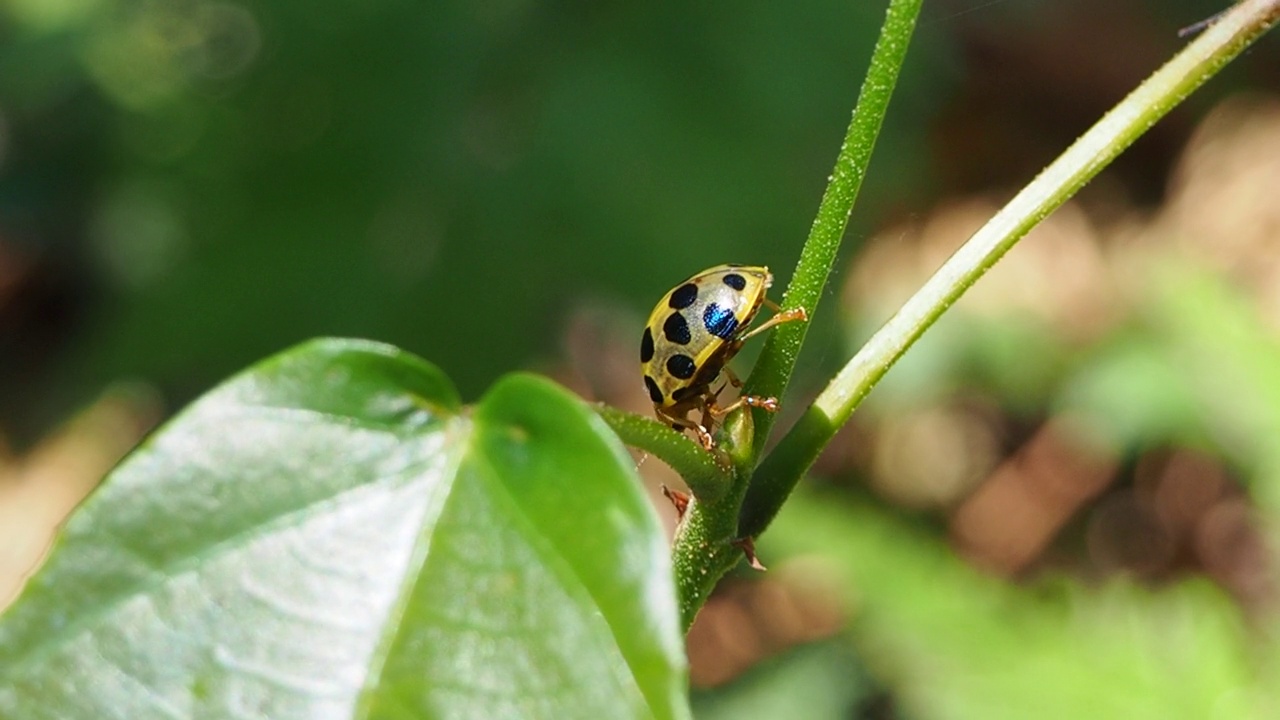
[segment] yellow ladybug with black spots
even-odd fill
[[[640,357],[644,382],[658,418],[679,430],[692,430],[706,449],[715,447],[709,423],[744,405],[776,412],[778,406],[777,399],[746,395],[723,407],[715,403],[721,388],[713,392],[711,386],[723,370],[731,384],[741,388],[741,383],[726,364],[740,349],[745,340],[780,323],[807,320],[803,307],[785,310],[767,299],[766,292],[773,281],[767,266],[719,265],[696,274],[667,293],[651,313],[642,336]],[[775,315],[754,329],[748,328],[763,304],[775,311]],[[700,423],[687,418],[688,413],[694,410],[702,411]]]

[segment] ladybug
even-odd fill
[[[693,430],[704,448],[711,449],[715,446],[710,431],[711,422],[743,406],[757,407],[773,412],[778,408],[777,398],[744,395],[722,408],[715,401],[723,387],[712,392],[711,386],[723,370],[731,384],[740,388],[742,383],[726,364],[739,350],[746,339],[781,323],[807,320],[804,308],[782,310],[765,296],[773,277],[766,266],[719,265],[700,272],[667,293],[652,311],[642,336],[640,354],[643,379],[658,418],[678,430]],[[763,304],[777,313],[754,329],[747,329]],[[701,422],[692,421],[686,417],[693,410],[701,410]]]

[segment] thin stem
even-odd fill
[[[625,444],[652,454],[667,464],[683,478],[691,493],[705,502],[715,502],[725,495],[729,488],[731,471],[729,458],[714,455],[701,447],[686,436],[651,418],[641,416],[598,403],[595,410]]]
[[[922,0],[891,0],[860,94],[813,224],[782,302],[783,309],[804,307],[810,319],[814,317],[840,246],[908,48]],[[769,335],[744,389],[747,394],[781,398],[785,392],[809,324],[796,322],[782,325]],[[752,411],[756,431],[752,457],[759,458],[775,419],[773,414],[758,409]]]
[[[830,273],[900,70],[903,63],[922,0],[891,0],[853,116],[791,283],[783,299],[782,308],[803,307],[812,318]],[[698,501],[690,505],[672,551],[682,616],[686,630],[720,578],[740,561],[744,553],[732,543],[739,537],[738,519],[751,474],[773,422],[772,414],[759,410],[730,416],[727,436],[734,438],[729,449],[735,469],[727,492],[716,502]],[[771,332],[743,392],[750,394],[778,397],[784,393],[809,323],[785,323]]]
[[[922,333],[1029,230],[1068,199],[1167,112],[1217,72],[1280,19],[1280,0],[1243,0],[1118,104],[973,235],[842,369],[800,421],[759,468],[744,505],[740,532],[751,537],[763,531],[819,452],[877,382]]]

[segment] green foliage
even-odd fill
[[[348,717],[687,717],[684,672],[669,560],[653,511],[639,491],[630,460],[604,424],[579,401],[543,379],[518,375],[501,380],[472,410],[463,411],[448,380],[429,364],[386,345],[334,340],[309,343],[265,361],[207,394],[161,430],[112,474],[69,522],[50,560],[0,622],[0,716],[24,719],[181,716]]]
[[[1077,718],[1265,718],[1280,702],[1275,685],[1257,673],[1275,659],[1259,656],[1236,606],[1218,589],[1200,579],[1153,591],[1119,582],[1096,591],[1074,583],[1041,583],[1021,588],[984,575],[965,564],[934,537],[867,502],[838,502],[808,493],[796,493],[769,535],[771,550],[821,555],[832,579],[857,603],[851,637],[874,672],[895,686],[908,716],[954,719]]]
[[[61,229],[67,217],[87,217],[89,230],[49,249],[90,272],[94,322],[70,337],[50,394],[69,407],[122,375],[155,381],[181,403],[258,358],[314,336],[374,337],[431,357],[472,398],[502,374],[555,351],[567,305],[586,297],[648,308],[656,292],[699,268],[730,261],[788,267],[805,226],[877,27],[880,5],[827,0],[806,6],[646,4],[596,9],[574,3],[364,2],[60,2],[14,0],[13,41],[0,45],[0,97],[13,140],[0,181],[0,207],[15,205]],[[935,31],[936,43],[920,49],[907,92],[919,111],[887,131],[900,147],[923,147],[923,119],[945,99],[952,61],[946,35]],[[244,34],[207,36],[195,8],[242,6],[251,14]],[[208,74],[189,55],[246,43],[253,56],[242,65]],[[912,179],[905,176],[881,193],[904,194]],[[139,105],[129,87],[153,89]],[[920,165],[900,154],[894,165]]]
[[[1137,311],[1141,324],[1101,347],[1067,379],[1057,404],[1064,409],[1084,413],[1096,422],[1097,435],[1120,448],[1131,448],[1163,442],[1215,448],[1244,472],[1252,497],[1276,522],[1280,522],[1280,447],[1274,439],[1280,436],[1280,343],[1255,309],[1220,274],[1189,266],[1184,260],[1163,259],[1143,282]]]

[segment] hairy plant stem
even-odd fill
[[[810,319],[814,317],[844,236],[848,221],[859,192],[912,36],[922,0],[891,0],[852,116],[814,220],[781,304],[783,308],[804,307]],[[780,398],[784,395],[810,323],[794,322],[781,325],[769,335],[744,388],[746,394]],[[752,409],[756,429],[753,457],[760,458],[775,420],[774,414],[758,409]]]
[[[595,406],[596,411],[626,445],[641,449],[661,459],[680,475],[694,495],[706,502],[715,502],[725,495],[730,487],[731,468],[727,457],[709,453],[683,433],[673,431],[670,427],[651,418],[637,415],[600,403]]]
[[[814,222],[782,304],[783,308],[803,307],[812,318],[824,290],[906,54],[922,0],[891,0],[855,109]],[[772,414],[759,410],[739,414],[741,431],[732,451],[734,468],[726,493],[715,502],[699,497],[690,505],[676,538],[673,554],[681,612],[686,630],[720,578],[743,558],[743,551],[732,543],[739,538],[738,519],[753,470],[775,419]],[[809,323],[792,322],[781,325],[769,335],[743,392],[780,398],[785,391]]]

